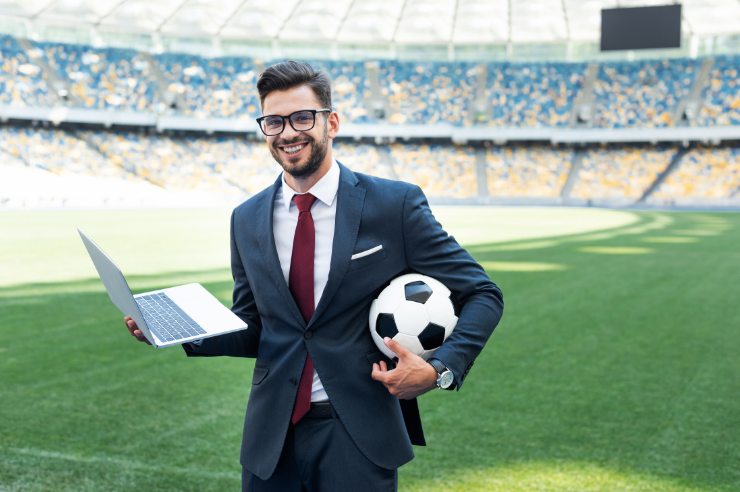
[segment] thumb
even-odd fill
[[[400,360],[408,356],[408,355],[412,353],[397,341],[388,337],[384,337],[384,342],[388,348],[394,352]]]

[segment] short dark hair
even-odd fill
[[[268,67],[260,76],[257,85],[261,106],[263,106],[266,96],[273,91],[285,91],[303,85],[310,86],[323,108],[331,109],[331,81],[329,77],[324,71],[315,69],[310,64],[291,60],[287,60]]]

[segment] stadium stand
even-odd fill
[[[333,79],[333,103],[343,123],[506,128],[566,128],[572,123],[575,103],[581,91],[593,90],[594,100],[593,126],[600,128],[666,128],[688,124],[711,126],[740,124],[739,56],[718,56],[712,59],[675,58],[662,60],[603,62],[592,68],[583,63],[428,62],[388,60],[373,62],[316,60],[312,63],[326,70]],[[618,144],[572,148],[539,143],[491,145],[383,138],[371,143],[367,140],[337,140],[336,157],[360,172],[418,183],[432,199],[466,201],[508,199],[547,199],[556,203],[631,204],[647,196],[647,204],[740,203],[738,184],[740,154],[736,145],[698,146],[677,159],[679,147]],[[77,189],[85,178],[109,180],[108,194],[95,193],[99,203],[139,203],[113,189],[134,186],[148,201],[176,195],[191,203],[237,202],[274,182],[279,170],[258,134],[247,138],[198,132],[174,135],[149,129],[54,128],[4,123],[0,128],[2,179],[20,182],[33,177],[47,184],[48,197],[33,202],[11,197],[12,185],[0,189],[0,203],[82,203],[77,197],[54,189]],[[207,57],[174,53],[152,55],[127,49],[31,41],[0,35],[0,106],[47,108],[62,105],[115,112],[125,111],[202,119],[229,118],[246,121],[261,114],[255,84],[264,62],[248,57]],[[700,105],[695,120],[673,121],[691,92]],[[376,97],[382,98],[382,111],[378,111]],[[587,71],[594,77],[585,87]],[[660,176],[673,161],[666,178]]]
[[[5,104],[19,106],[50,106],[55,102],[56,98],[51,92],[43,76],[41,67],[32,60],[30,56],[21,46],[16,39],[10,36],[4,35],[0,37],[0,104]]]
[[[200,160],[187,144],[187,139],[137,133],[80,132],[80,134],[115,166],[123,168],[127,172],[142,180],[163,188],[178,191],[195,191],[232,201],[245,196],[245,192],[227,179],[223,173],[216,172]]]
[[[335,158],[342,163],[346,163],[355,171],[387,179],[398,179],[394,169],[387,155],[387,147],[365,143],[350,143],[343,141],[336,141],[333,146]]]
[[[33,53],[27,53],[16,38],[1,35],[2,62],[0,103],[22,105],[48,106],[58,102],[43,75],[45,64],[68,88],[67,106],[101,109],[155,112],[204,118],[208,117],[250,119],[260,115],[255,85],[261,63],[249,57],[207,58],[190,54],[167,53],[152,56],[132,50],[46,42],[29,42]],[[334,103],[347,122],[472,126],[479,68],[485,71],[485,98],[488,109],[487,117],[476,119],[474,123],[497,127],[568,127],[574,102],[582,88],[587,67],[586,63],[503,63],[378,61],[380,92],[385,101],[386,115],[376,114],[370,108],[370,86],[365,62],[320,60],[312,62],[328,71],[334,82]],[[662,60],[602,62],[594,85],[595,111],[593,125],[600,128],[670,127],[681,123],[673,121],[679,103],[692,89],[701,60],[674,58]],[[739,56],[718,56],[714,59],[696,124],[704,125],[740,124],[740,97],[738,93]]]
[[[95,49],[88,46],[56,43],[35,43],[36,47],[41,50],[50,67],[68,84],[68,88],[70,105],[98,109],[140,111],[151,111],[154,99],[154,84],[148,62],[137,51],[117,48]]]
[[[61,130],[35,127],[16,127],[8,126],[0,128],[0,142],[4,153],[18,159],[27,166],[44,170],[57,175],[72,174],[85,175],[125,177],[126,173],[119,167],[108,165],[104,157],[95,151],[73,133]]]
[[[390,109],[388,121],[394,124],[417,124],[432,125],[443,123],[462,125],[465,121],[467,110],[472,101],[475,84],[475,77],[473,71],[474,64],[464,62],[454,63],[385,61],[380,62],[380,71],[382,79],[382,93],[387,98]]]
[[[364,63],[344,61],[340,62],[336,61],[317,60],[308,62],[326,71],[332,79],[332,103],[335,109],[348,121],[355,123],[365,123],[377,120],[371,116],[365,99],[369,91],[366,69]]]
[[[75,132],[37,127],[6,127],[0,128],[0,206],[11,208],[37,208],[123,206],[171,206],[177,204],[184,206],[210,203],[203,197],[199,200],[192,196],[184,197],[146,182],[129,173],[99,153]]]
[[[698,203],[727,203],[740,198],[740,148],[736,147],[725,148],[700,146],[689,150],[683,157],[678,168],[673,171],[660,185],[652,195],[650,203],[669,205]]]
[[[487,92],[491,105],[491,118],[488,125],[495,126],[536,127],[550,126],[555,127],[567,126],[569,120],[572,104],[583,81],[585,70],[585,63],[545,63],[515,64],[488,64],[487,85]]]
[[[185,139],[182,143],[192,154],[196,162],[213,176],[219,176],[231,186],[242,190],[245,194],[250,195],[257,193],[274,182],[280,170],[262,141],[257,142],[231,137],[217,136],[212,138],[205,137],[197,138],[192,137]]]
[[[680,59],[638,62],[609,62],[601,65],[598,79],[594,89],[597,103],[596,110],[595,126],[608,128],[637,127],[664,127],[673,125],[673,114],[680,100],[687,95],[692,85],[697,67],[696,60]]]
[[[626,204],[633,203],[640,198],[661,172],[666,169],[675,150],[651,147],[605,147],[585,150],[581,160],[581,165],[575,185],[571,193],[571,197],[594,201],[605,200]]]
[[[559,197],[567,179],[572,163],[573,151],[569,149],[557,149],[542,145],[530,146],[492,147],[486,153],[487,177],[488,194],[495,198],[527,197],[532,198],[555,198]]]
[[[166,196],[179,197],[187,204],[235,203],[271,184],[280,172],[262,141],[229,136],[151,134],[146,132],[60,129],[7,126],[0,127],[0,159],[5,187],[0,187],[0,204],[8,204],[16,183],[24,180],[23,176],[45,176],[44,183],[60,177],[54,186],[27,189],[47,190],[42,196],[14,198],[13,204],[24,206],[81,203],[113,204],[166,203]],[[628,205],[640,199],[666,168],[679,148],[670,146],[663,147],[616,145],[576,150],[545,145],[513,145],[489,148],[435,143],[408,143],[376,144],[340,140],[335,143],[335,157],[359,172],[416,183],[433,199],[477,200],[480,188],[487,188],[489,199],[549,199],[559,203],[567,180],[572,172],[573,184],[568,197],[597,204]],[[647,203],[661,205],[703,203],[740,204],[740,147],[697,147],[686,153],[675,168],[650,196]],[[477,172],[479,155],[483,156],[484,172]],[[143,187],[133,194],[120,192],[131,187]],[[95,178],[109,184],[96,188]],[[81,177],[93,180],[79,187]],[[572,167],[580,154],[578,170]]]
[[[252,59],[231,57],[207,59],[199,56],[167,53],[155,56],[165,84],[166,100],[162,102],[170,112],[202,118],[209,117],[227,117],[245,119],[259,116],[259,102],[256,96],[256,81],[257,77],[255,65]]]
[[[475,150],[471,147],[434,144],[390,144],[390,161],[399,179],[417,184],[430,196],[442,198],[471,198],[475,196],[477,191],[477,180],[475,172]]]
[[[702,125],[735,125],[740,124],[740,56],[720,56],[715,58],[708,85],[705,89],[704,102],[699,114],[698,123]]]

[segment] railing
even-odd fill
[[[341,126],[339,137],[380,139],[386,141],[430,138],[448,140],[454,143],[489,142],[500,144],[515,141],[530,141],[549,142],[553,144],[570,143],[621,143],[696,142],[718,144],[723,141],[740,140],[740,125],[724,126],[645,128],[568,128],[546,127],[520,128],[485,126],[461,127],[443,124],[432,125],[355,124],[348,123]],[[258,129],[253,119],[217,118],[200,118],[140,112],[88,109],[64,107],[32,107],[0,105],[0,120],[48,121],[55,125],[65,123],[98,125],[108,128],[112,126],[152,127],[160,131],[174,130],[202,132],[210,134],[215,132],[251,134],[258,135]]]

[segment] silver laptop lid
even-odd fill
[[[91,239],[79,229],[77,229],[80,236],[113,304],[124,314],[132,317],[142,332],[153,345],[155,343],[154,339],[147,326],[144,318],[140,311],[127,282],[121,271],[107,254]]]

